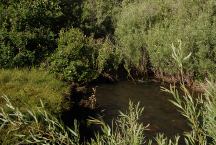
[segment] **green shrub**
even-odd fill
[[[58,2],[54,0],[50,1],[38,0],[34,1],[30,1],[18,0],[20,1],[8,2],[1,2],[0,10],[1,14],[0,21],[0,41],[1,45],[0,46],[0,68],[17,67],[30,66],[38,64],[42,61],[55,49],[56,45],[55,38],[57,33],[59,29],[58,22],[59,18],[62,14],[58,5]]]
[[[216,38],[215,31],[215,25],[216,21],[215,16],[215,6],[216,4],[214,0],[209,0],[201,2],[196,0],[192,1],[183,0],[177,2],[173,0],[160,1],[158,0],[153,2],[149,0],[143,1],[136,0],[135,2],[130,2],[124,1],[121,9],[117,17],[117,23],[115,33],[119,45],[129,63],[139,66],[142,57],[141,48],[147,48],[147,53],[148,53],[155,72],[161,72],[167,74],[174,75],[178,74],[178,67],[172,60],[171,56],[172,52],[170,49],[170,44],[172,43],[176,44],[178,40],[182,41],[183,54],[188,54],[192,52],[190,59],[184,66],[185,67],[184,72],[185,75],[193,76],[194,79],[203,79],[210,76],[208,74],[215,75],[216,50],[216,46],[215,42]]]
[[[174,64],[169,56],[171,53],[169,50],[170,42],[176,43],[177,39],[181,39],[183,43],[183,50],[185,54],[191,52],[193,52],[189,62],[185,66],[184,73],[190,73],[197,79],[203,79],[204,77],[208,77],[208,73],[215,74],[215,50],[216,46],[214,41],[215,39],[215,35],[214,31],[215,27],[215,16],[214,12],[215,6],[215,1],[209,0],[200,5],[197,1],[190,2],[186,1],[179,2],[177,7],[174,3],[169,4],[168,7],[170,10],[169,12],[170,14],[164,18],[161,22],[157,23],[154,28],[148,31],[147,41],[149,49],[151,59],[156,69],[161,67],[167,70],[164,71],[171,74],[175,74],[175,69],[170,69],[179,67]]]
[[[148,35],[148,30],[154,27],[155,23],[161,20],[161,16],[163,15],[162,10],[165,4],[161,1],[156,1],[152,2],[147,0],[143,1],[136,0],[131,2],[127,1],[123,1],[121,10],[118,13],[116,17],[116,25],[115,34],[119,48],[122,51],[127,68],[134,68],[134,66],[136,70],[140,70],[142,72],[147,72],[147,70],[151,69],[151,65],[149,63],[149,52],[148,44],[146,38]]]
[[[58,47],[56,51],[50,60],[50,70],[60,78],[67,81],[73,81],[81,83],[89,82],[97,78],[101,73],[112,69],[112,70],[117,68],[120,58],[116,57],[119,55],[115,51],[111,43],[108,39],[104,40],[95,40],[91,37],[86,37],[78,28],[72,28],[68,30],[61,30],[58,41]]]
[[[119,5],[119,1],[113,0],[97,0],[93,1],[89,0],[84,0],[83,3],[82,14],[81,18],[82,20],[80,28],[86,33],[84,34],[89,34],[93,33],[95,36],[96,37],[106,37],[106,35],[113,34],[114,32],[114,17],[116,12]]]
[[[51,59],[51,63],[50,70],[57,75],[62,79],[69,81],[82,82],[87,82],[97,77],[98,73],[95,64],[96,62],[97,50],[94,46],[93,38],[89,38],[84,35],[79,29],[72,28],[67,31],[65,30],[61,30],[58,41],[58,47]]]
[[[141,20],[142,22],[143,18],[141,15],[145,13],[141,10],[141,5],[140,5],[132,3],[129,5],[127,5],[122,8],[117,17],[117,22],[116,27],[115,34],[117,38],[117,42],[119,43],[121,49],[124,56],[130,65],[130,62],[138,66],[139,65],[139,61],[141,57],[140,49],[143,47],[145,47],[143,39],[143,32],[141,32],[141,30],[145,31],[144,30],[145,25],[139,21]]]
[[[207,137],[211,138],[213,140],[212,143],[212,144],[216,144],[216,119],[215,121],[216,113],[216,83],[208,81],[207,82],[207,86],[205,88],[205,97],[206,101],[204,103],[203,121],[204,125],[203,126],[203,128],[207,135]]]
[[[59,0],[59,5],[61,9],[61,11],[63,14],[60,20],[60,25],[61,23],[62,28],[69,28],[73,26],[76,27],[80,27],[81,23],[82,12],[83,10],[82,11],[83,5],[83,1],[85,0]]]

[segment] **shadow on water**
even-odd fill
[[[66,126],[68,126],[74,128],[75,126],[74,127],[75,120],[77,121],[78,129],[80,137],[80,144],[84,144],[85,142],[89,142],[94,136],[95,132],[100,129],[99,126],[95,125],[89,125],[88,120],[92,117],[97,118],[97,114],[99,114],[100,110],[100,108],[95,107],[96,103],[95,96],[95,91],[92,86],[81,86],[75,83],[71,83],[70,90],[69,94],[65,94],[63,104],[67,104],[67,108],[62,108],[63,111],[61,115],[61,118]]]
[[[145,125],[150,124],[149,129],[144,134],[149,138],[155,137],[154,136],[159,133],[163,133],[169,137],[173,137],[178,134],[181,135],[186,131],[190,130],[187,124],[186,120],[177,110],[173,104],[169,100],[173,98],[170,94],[163,92],[160,89],[161,84],[154,82],[149,82],[139,83],[135,84],[134,82],[123,81],[115,84],[106,84],[98,85],[96,94],[97,98],[97,103],[105,110],[103,114],[103,119],[109,124],[111,124],[111,121],[118,116],[119,110],[123,111],[127,110],[129,101],[130,100],[133,102],[140,102],[140,105],[144,107],[144,112],[141,118],[141,122]]]
[[[71,108],[63,113],[62,118],[65,123],[65,125],[69,126],[73,125],[73,120],[77,120],[79,123],[79,129],[81,138],[80,141],[81,143],[90,141],[90,139],[94,137],[95,132],[100,132],[100,126],[94,125],[89,126],[87,120],[91,117],[95,117],[102,116],[103,120],[110,125],[112,124],[112,120],[116,118],[119,114],[119,110],[125,112],[128,108],[129,100],[135,103],[140,102],[140,106],[144,107],[144,112],[140,119],[141,122],[145,125],[149,125],[148,130],[145,131],[145,135],[148,139],[152,139],[154,137],[159,133],[163,133],[167,136],[171,138],[177,135],[177,134],[182,135],[185,131],[189,131],[190,129],[187,124],[186,120],[177,110],[173,104],[168,100],[173,99],[171,95],[160,90],[161,83],[151,82],[137,83],[126,81],[121,81],[121,82],[109,84],[98,84],[96,93],[97,103],[97,108],[91,109],[85,105],[81,105],[82,100],[86,99],[88,105],[88,98],[92,93],[84,87],[78,87],[76,86],[72,87],[71,94],[67,97],[71,103]],[[90,85],[89,89],[93,89]]]

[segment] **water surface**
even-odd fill
[[[145,125],[150,124],[149,128],[146,132],[146,136],[151,137],[155,136],[158,133],[163,133],[170,137],[174,136],[177,134],[183,134],[183,132],[189,130],[189,128],[187,125],[186,119],[182,117],[173,104],[168,101],[173,97],[169,94],[161,91],[160,89],[161,83],[151,82],[137,83],[125,81],[123,82],[119,82],[115,84],[102,84],[97,87],[97,92],[96,94],[97,98],[97,102],[101,107],[105,109],[104,116],[104,120],[109,123],[118,115],[119,110],[125,111],[128,107],[129,100],[135,102],[139,102],[144,108],[144,112],[141,117],[141,121]]]

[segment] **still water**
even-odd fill
[[[145,134],[148,137],[152,137],[159,133],[163,133],[168,136],[172,137],[178,134],[182,136],[183,132],[189,130],[186,120],[177,110],[173,104],[168,101],[173,97],[169,94],[161,91],[160,87],[162,83],[151,82],[137,83],[124,81],[113,84],[102,84],[97,86],[97,90],[96,94],[97,98],[97,103],[104,109],[103,118],[108,124],[115,118],[118,116],[120,110],[124,112],[128,107],[129,100],[135,103],[140,101],[140,105],[145,108],[143,114],[141,117],[141,121],[144,125],[151,124]]]

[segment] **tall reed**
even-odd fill
[[[191,128],[191,131],[185,133],[185,143],[188,145],[195,145],[200,144],[198,145],[216,144],[216,119],[215,121],[216,113],[216,84],[212,81],[205,80],[207,85],[203,86],[205,90],[204,94],[201,95],[197,97],[198,96],[193,96],[187,88],[182,77],[180,84],[181,91],[183,92],[183,95],[180,94],[175,85],[170,85],[169,89],[162,87],[162,90],[169,93],[173,95],[173,100],[170,101],[177,107],[180,112],[188,121]],[[172,46],[173,53],[172,56],[178,65],[182,76],[183,76],[183,61],[187,59],[191,56],[191,52],[188,56],[184,57],[183,58],[181,51],[181,45],[180,43],[179,48]]]
[[[5,103],[6,108],[0,108],[1,109],[0,114],[0,144],[4,145],[21,144],[53,144],[60,145],[58,144],[65,145],[75,145],[79,144],[79,134],[77,125],[75,122],[75,128],[73,129],[68,128],[63,125],[58,119],[48,113],[44,108],[44,106],[42,102],[41,103],[41,107],[38,107],[37,110],[31,111],[33,110],[28,110],[24,113],[22,112],[11,103],[7,96],[2,96],[2,97],[6,103],[6,105]]]
[[[101,125],[102,129],[102,135],[97,134],[96,137],[96,139],[91,141],[90,145],[137,145],[145,143],[144,131],[147,129],[147,126],[145,126],[141,123],[139,123],[139,119],[143,112],[144,108],[141,108],[139,103],[137,104],[133,104],[130,100],[129,105],[129,109],[127,113],[120,112],[120,114],[117,120],[113,122],[113,123],[112,127],[109,126],[102,121],[101,120],[95,119],[90,120],[91,123],[97,124]]]

